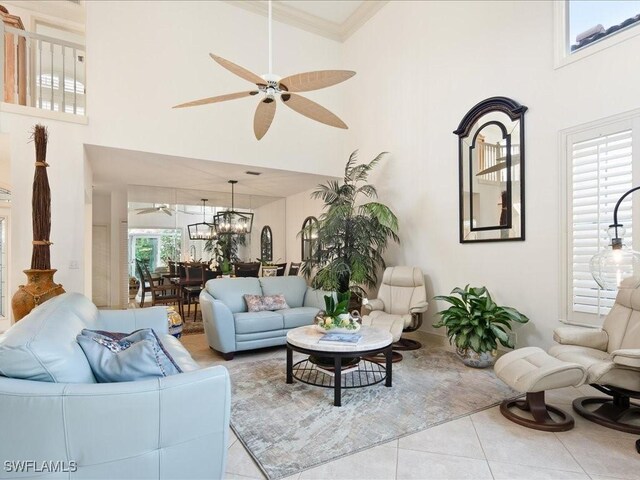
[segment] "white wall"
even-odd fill
[[[209,57],[210,51],[259,74],[267,73],[267,18],[221,2],[183,1],[178,2],[112,1],[107,2],[87,2],[87,65],[88,111],[91,118],[95,144],[195,158],[327,174],[333,173],[346,132],[313,121],[294,112],[279,102],[276,117],[268,134],[259,143],[253,135],[253,116],[258,102],[254,97],[213,105],[173,110],[173,105],[204,97],[251,90],[255,86],[224,69]],[[273,28],[274,70],[282,76],[313,70],[341,68],[341,44],[275,21]],[[350,117],[343,108],[344,84],[320,91],[306,95],[325,106],[349,123]]]
[[[531,323],[518,331],[518,343],[545,346],[552,344],[552,329],[559,324],[560,255],[558,130],[640,107],[640,64],[636,61],[640,50],[640,36],[557,70],[553,69],[553,3],[547,2],[433,2],[390,2],[345,44],[345,64],[359,73],[347,87],[347,111],[352,122],[346,151],[360,146],[363,160],[385,149],[393,153],[374,176],[381,198],[399,215],[402,245],[389,251],[389,264],[418,264],[429,279],[429,294],[447,294],[454,286],[486,285],[499,303],[514,306],[531,318]],[[452,133],[466,112],[478,102],[493,95],[509,96],[530,108],[525,115],[526,145],[526,242],[458,244],[458,192],[457,137]],[[429,314],[445,306],[431,302]]]

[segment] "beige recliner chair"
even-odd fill
[[[369,311],[362,319],[362,324],[389,330],[393,337],[394,361],[399,361],[403,357],[394,350],[415,350],[422,346],[418,341],[400,338],[404,332],[411,332],[417,330],[422,324],[422,315],[427,309],[426,292],[423,273],[419,268],[407,266],[386,267],[378,293],[378,298],[369,300],[364,304],[364,308]]]
[[[570,326],[557,328],[554,332],[554,340],[561,345],[552,346],[548,353],[560,360],[580,364],[586,369],[587,377],[586,382],[611,397],[581,397],[573,401],[573,409],[587,419],[610,428],[640,435],[640,408],[630,402],[630,398],[640,398],[640,288],[627,288],[624,282],[618,293],[614,305],[604,322],[602,330]]]

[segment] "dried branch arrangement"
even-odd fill
[[[44,270],[48,270],[51,268],[50,257],[50,247],[51,243],[49,239],[51,228],[51,195],[47,171],[48,164],[46,162],[47,145],[48,137],[47,129],[43,125],[37,124],[34,128],[31,137],[35,144],[36,156],[35,171],[33,184],[32,201],[33,248],[32,252],[31,269]]]

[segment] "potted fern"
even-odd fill
[[[458,355],[466,365],[478,368],[484,368],[493,365],[496,359],[498,343],[505,347],[514,348],[513,341],[508,335],[512,328],[512,321],[523,324],[529,321],[528,317],[511,307],[497,305],[485,287],[474,288],[467,285],[464,289],[454,288],[449,296],[436,296],[435,299],[447,302],[451,305],[448,309],[438,312],[441,318],[433,327],[446,327],[450,344],[455,344]]]

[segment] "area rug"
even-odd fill
[[[464,366],[453,353],[443,348],[431,348],[403,353],[404,361],[393,365],[393,387],[387,388],[383,383],[364,388],[343,390],[342,407],[333,407],[333,389],[312,386],[296,381],[289,385],[285,383],[285,358],[242,363],[229,362],[225,365],[230,371],[232,390],[231,427],[269,479],[279,479],[350,454],[387,442],[498,404],[504,399],[517,397],[518,393],[509,388],[496,377],[492,369],[475,369]]]

